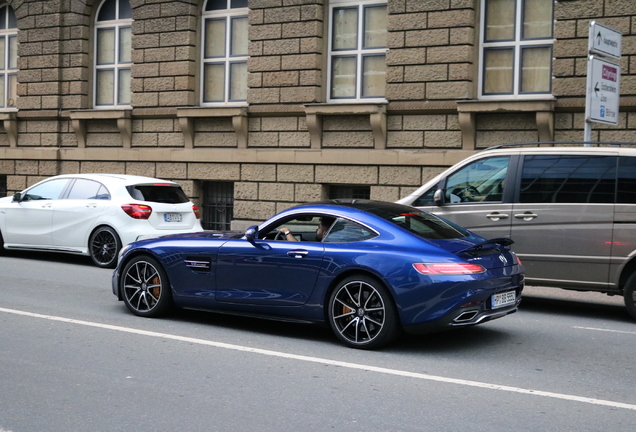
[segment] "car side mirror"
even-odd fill
[[[13,196],[12,202],[20,202],[22,198],[22,197],[21,193],[15,193]]]
[[[255,241],[258,237],[258,226],[251,226],[246,230],[245,235],[246,241],[247,239],[250,243],[251,242]]]
[[[443,205],[443,201],[444,193],[443,189],[437,189],[434,194],[433,200],[435,205],[437,206],[441,206]]]

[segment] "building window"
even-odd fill
[[[128,0],[104,0],[97,10],[95,26],[95,52],[94,102],[95,108],[130,107],[131,99],[131,73],[132,11]]]
[[[202,76],[201,91],[201,101],[202,105],[225,104],[244,104],[247,98],[248,23],[248,0],[208,0],[204,3],[202,25]]]
[[[7,176],[5,175],[0,175],[0,198],[2,197],[6,197],[7,195]]]
[[[330,185],[329,188],[329,199],[370,199],[370,186],[339,185]]]
[[[480,97],[484,99],[490,98],[531,97],[535,95],[542,97],[552,92],[553,4],[554,0],[486,0],[482,2],[481,49]]]
[[[369,0],[357,1],[333,0],[330,5],[329,36],[328,85],[329,91],[328,100],[332,102],[337,101],[354,101],[373,100],[384,101],[386,82],[387,4]]]
[[[17,61],[17,23],[15,13],[11,6],[3,4],[0,8],[0,88],[1,95],[0,98],[1,103],[0,108],[15,108],[17,96],[17,74],[18,70]]]
[[[230,182],[216,182],[206,181],[203,185],[203,204],[202,227],[207,230],[229,230],[233,216],[234,183]]]

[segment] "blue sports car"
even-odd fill
[[[524,283],[523,266],[508,247],[513,241],[503,238],[487,240],[434,215],[404,205],[362,200],[337,200],[296,206],[282,212],[260,225],[248,228],[246,232],[180,234],[135,242],[122,249],[112,280],[113,293],[137,316],[157,317],[165,314],[175,307],[222,312],[302,322],[328,323],[337,337],[347,346],[366,349],[378,348],[392,341],[403,331],[414,333],[478,324],[513,313],[518,308]]]

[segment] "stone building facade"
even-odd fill
[[[110,172],[154,176],[178,181],[194,201],[203,207],[206,228],[245,227],[296,203],[352,195],[390,201],[401,198],[445,168],[480,149],[506,142],[583,140],[589,21],[597,20],[622,32],[622,45],[619,125],[613,126],[593,125],[593,140],[636,141],[636,1],[627,0],[220,0],[0,0],[8,18],[0,29],[0,38],[18,40],[5,46],[4,83],[4,105],[0,109],[0,191],[10,195],[48,176],[66,173]],[[214,45],[225,27],[228,44]]]

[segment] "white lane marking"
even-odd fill
[[[142,330],[60,317],[10,309],[0,308],[0,312],[31,317],[122,332],[197,344],[238,351],[246,352],[282,358],[342,367],[398,376],[460,385],[502,391],[546,397],[609,407],[636,410],[636,405],[618,402],[536,390],[479,382],[411,372],[359,364],[280,352],[200,339]]]
[[[621,334],[625,334],[636,335],[636,332],[624,331],[615,330],[607,329],[595,328],[591,327],[573,326],[573,328],[578,329],[590,330],[594,331],[607,332]]]

